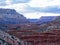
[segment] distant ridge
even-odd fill
[[[25,17],[21,14],[17,13],[14,9],[6,9],[0,8],[0,24],[19,24],[24,23],[28,23],[28,20],[25,18],[27,17]]]
[[[41,24],[50,22],[56,19],[58,17],[56,16],[42,16],[38,21],[37,23]]]
[[[27,20],[31,23],[35,23],[39,20],[37,19],[29,19]]]

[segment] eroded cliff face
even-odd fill
[[[44,31],[42,32],[46,31],[55,30],[57,29],[58,31],[60,28],[60,16],[56,16],[56,18],[52,21],[48,23],[42,24],[40,26],[41,28],[40,29]]]
[[[0,45],[18,45],[20,44],[23,45],[21,44],[22,42],[23,41],[18,38],[12,35],[11,35],[8,33],[1,30],[0,31]]]
[[[60,16],[56,16],[58,17],[53,21],[56,22],[60,22]]]

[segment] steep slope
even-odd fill
[[[0,31],[0,45],[16,45],[21,44],[22,45],[22,40],[12,35],[8,34],[8,33],[1,30]]]
[[[0,8],[0,24],[19,24],[24,23],[28,23],[28,21],[23,15],[18,13],[13,9],[4,9]]]

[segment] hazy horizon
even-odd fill
[[[60,16],[60,0],[0,0],[0,8],[2,8],[15,9],[18,13],[23,14],[27,19],[31,18],[29,19],[38,19],[42,16]]]

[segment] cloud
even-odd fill
[[[6,8],[15,9],[16,11],[21,13],[26,11],[26,9],[28,6],[27,2],[31,1],[29,0],[2,0],[4,1],[0,0],[1,2],[0,8]],[[1,6],[4,4],[6,6]]]
[[[12,0],[12,3],[26,3],[30,1],[31,0]]]
[[[57,16],[55,15],[60,15],[60,0],[0,0],[0,8],[7,8],[14,9],[18,12],[23,14],[25,17],[30,18],[39,18],[39,17],[47,15],[46,16],[52,15],[50,16],[54,15]]]
[[[5,1],[7,0],[0,0],[0,6],[6,6],[6,5]]]
[[[7,6],[12,4],[12,0],[0,0],[0,6]]]
[[[33,19],[36,18],[36,19],[42,17],[37,13],[39,12],[30,12],[28,13],[24,13],[24,16],[27,18]],[[37,14],[38,14],[38,15],[37,16]]]
[[[18,3],[20,4],[15,4],[4,6],[0,6],[1,8],[5,8],[14,9],[18,12],[21,13],[23,13],[27,10],[25,9],[29,6],[25,3]]]
[[[33,19],[37,19],[41,17],[42,16],[60,16],[60,6],[51,6],[43,8],[35,7],[29,7],[31,6],[24,8],[26,9],[23,14],[24,14],[24,16],[31,19],[32,18]]]
[[[17,4],[20,3],[18,4],[22,3],[26,3],[30,1],[31,0],[6,0],[6,3],[10,5],[11,4]]]
[[[60,0],[31,0],[28,4],[32,7],[44,7],[53,6],[60,5]]]
[[[12,0],[7,0],[4,2],[8,5],[11,5],[12,4]]]
[[[5,6],[7,5],[1,2],[0,5],[1,6]]]
[[[50,13],[46,13],[34,12],[33,13],[31,12],[29,13],[24,13],[24,15],[28,20],[28,18],[33,19],[37,19],[41,17],[42,16],[60,16],[60,14]]]
[[[44,8],[34,7],[27,6],[25,9],[24,13],[34,12],[38,12],[42,13],[40,12],[47,13],[54,13],[57,14],[55,13],[60,14],[60,7],[58,6],[52,6]]]
[[[5,2],[4,5],[6,3],[8,5],[4,6],[0,6],[0,7],[7,8],[14,8],[14,9],[18,11],[16,12],[25,13],[34,12],[38,12],[51,13],[60,13],[60,8],[58,7],[57,6],[57,5],[60,6],[60,0],[39,0],[41,1],[37,0],[5,0],[7,1],[2,0],[4,1],[1,0],[2,3],[3,1]],[[29,3],[29,1],[30,1],[30,2]]]
[[[56,15],[56,13],[59,14],[60,14],[60,8],[56,6],[52,7],[48,7],[44,8],[41,12],[48,13],[55,13]]]
[[[30,1],[31,0],[0,0],[0,6],[4,6],[8,5],[6,6],[14,4],[26,3]]]

